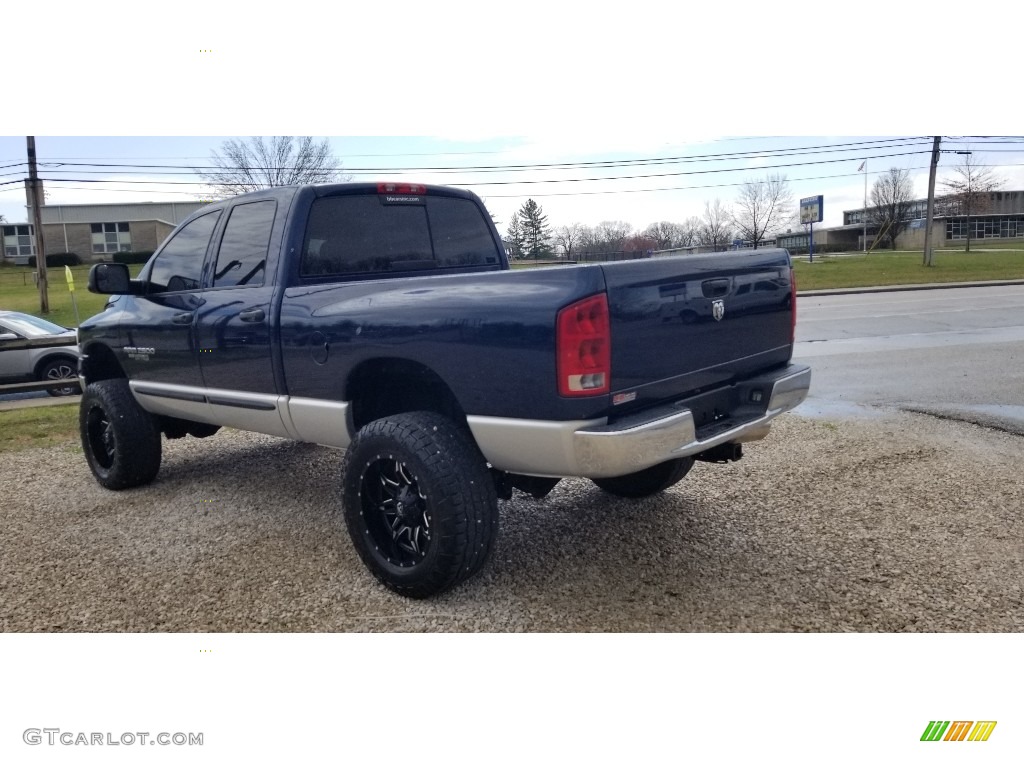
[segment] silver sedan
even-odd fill
[[[0,381],[9,382],[60,380],[77,378],[79,353],[76,331],[25,313],[0,310]],[[48,389],[49,394],[56,396],[78,394],[81,390],[77,384]]]

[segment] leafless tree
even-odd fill
[[[967,232],[966,241],[966,252],[970,252],[971,238],[971,226],[970,217],[988,212],[991,208],[991,193],[999,189],[1004,182],[989,168],[978,164],[973,158],[973,152],[963,155],[961,163],[953,168],[953,176],[942,181],[943,186],[947,192],[943,200],[944,208],[947,215],[958,215],[966,217]]]
[[[753,248],[757,248],[764,239],[780,230],[793,216],[793,197],[786,176],[778,174],[770,174],[762,180],[750,180],[743,184],[736,202],[734,224],[741,237],[752,242]]]
[[[682,226],[674,222],[663,221],[650,224],[642,233],[646,237],[653,239],[656,243],[656,248],[660,250],[664,250],[680,246],[683,238]]]
[[[584,233],[584,228],[582,224],[578,223],[574,223],[570,225],[564,225],[557,227],[554,231],[554,243],[561,249],[564,254],[566,259],[571,259],[573,251],[580,246]]]
[[[702,223],[700,217],[692,216],[686,219],[680,226],[680,240],[677,247],[689,247],[694,245],[698,242]]]
[[[351,178],[340,171],[340,161],[333,154],[327,139],[317,142],[307,137],[253,137],[247,140],[228,140],[222,144],[220,152],[213,151],[211,161],[220,170],[198,170],[200,177],[220,195],[227,196],[273,187],[295,184],[312,184],[346,181]]]
[[[908,171],[892,167],[886,174],[875,181],[871,191],[871,206],[867,213],[869,220],[878,226],[880,237],[888,237],[892,249],[896,250],[896,238],[910,225],[909,215],[913,201],[913,186],[910,180]]]
[[[617,220],[615,221],[605,221],[599,222],[596,228],[596,233],[600,246],[605,252],[613,252],[623,250],[623,244],[627,237],[631,234],[633,229],[632,225],[626,222]]]
[[[705,209],[701,222],[698,238],[700,245],[710,245],[717,249],[721,249],[727,247],[731,240],[734,232],[732,215],[717,198],[713,203],[705,202]]]
[[[638,232],[626,238],[623,242],[622,250],[628,252],[648,254],[659,248],[657,240],[648,235]]]

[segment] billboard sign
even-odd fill
[[[812,197],[800,199],[800,224],[807,224],[820,223],[823,219],[823,196],[820,195]]]

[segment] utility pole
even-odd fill
[[[867,220],[868,216],[867,207],[867,165],[866,160],[861,165],[861,167],[864,171],[864,189],[862,222],[863,226],[862,249],[866,256],[867,250]]]
[[[40,313],[49,314],[48,289],[46,262],[41,215],[42,197],[37,171],[35,143],[34,136],[27,136],[27,147],[29,170],[29,179],[25,181],[28,200],[32,208],[33,221],[35,237],[36,263],[40,301]]]
[[[932,230],[934,210],[934,195],[936,174],[940,151],[940,136],[934,136],[930,167],[928,197],[927,202],[926,227],[923,264],[927,266],[933,266],[932,241]]]

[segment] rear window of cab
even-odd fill
[[[354,275],[497,265],[501,263],[498,249],[482,210],[473,201],[463,198],[429,195],[353,194],[318,198],[313,202],[305,235],[300,262],[300,276],[307,277]]]

